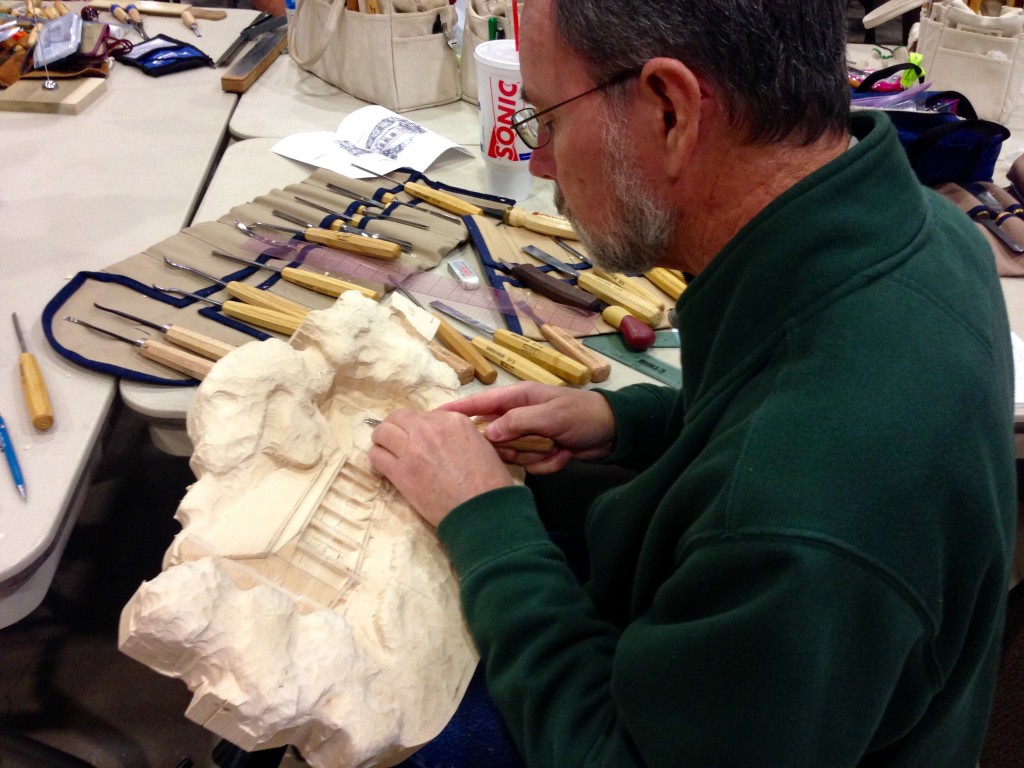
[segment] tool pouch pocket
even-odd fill
[[[141,43],[134,45],[131,50],[116,57],[118,61],[141,69],[145,74],[155,77],[204,66],[214,67],[214,61],[200,50],[189,44],[161,34]]]
[[[454,7],[447,4],[435,10],[393,13],[390,4],[381,2],[382,14],[345,10],[342,0],[300,0],[293,23],[289,27],[289,52],[300,66],[351,95],[398,112],[450,103],[459,99],[461,94],[458,66],[454,52],[448,42],[455,28],[456,14]]]
[[[511,0],[470,0],[467,6],[461,53],[460,69],[462,100],[476,105],[479,100],[474,53],[478,45],[491,39],[492,19],[493,17],[498,39],[505,38],[510,39],[514,36],[511,8]]]

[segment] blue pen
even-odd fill
[[[27,499],[26,488],[20,466],[15,453],[13,444],[11,440],[3,418],[0,415],[0,449],[5,455],[15,484],[23,500]]]

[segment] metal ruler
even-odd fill
[[[608,335],[592,336],[581,339],[584,345],[612,359],[665,384],[676,387],[682,387],[682,373],[680,369],[644,353],[631,350],[627,347],[619,334],[609,334]]]

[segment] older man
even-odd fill
[[[521,135],[535,146],[531,171],[554,182],[596,261],[610,269],[678,268],[696,276],[678,303],[684,383],[681,392],[645,384],[618,391],[567,391],[526,384],[483,392],[430,413],[397,412],[375,430],[371,460],[437,529],[461,578],[464,613],[483,657],[488,689],[529,766],[974,766],[992,698],[1013,527],[1012,369],[1007,322],[991,254],[966,217],[917,183],[884,116],[849,115],[844,70],[844,2],[773,0],[528,0],[523,12],[521,68],[532,109],[519,117]],[[538,474],[556,471],[574,457],[636,469],[637,478],[600,496],[585,523],[592,577],[581,587],[541,525],[530,490],[511,486],[499,459],[465,417],[497,414],[485,435],[492,443],[530,432],[549,435],[558,446],[550,455],[500,454]]]

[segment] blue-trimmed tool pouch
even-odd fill
[[[208,55],[191,44],[160,34],[133,46],[130,51],[115,56],[119,62],[140,68],[147,75],[155,77],[205,66],[214,67],[214,62]]]

